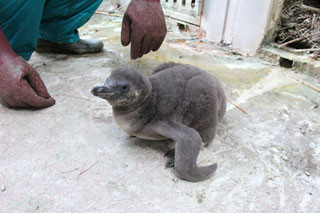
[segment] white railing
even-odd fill
[[[203,0],[161,0],[161,2],[164,12],[167,17],[173,18],[178,20],[181,21],[199,26],[200,24]]]

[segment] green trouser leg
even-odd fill
[[[28,60],[36,47],[40,23],[44,6],[44,1],[27,0],[16,0],[12,1],[4,0],[0,0],[0,26],[9,41],[11,46],[15,52],[25,59]]]
[[[36,48],[38,37],[47,40],[60,43],[69,43],[76,42],[79,38],[77,29],[86,23],[94,13],[102,1],[103,0],[49,0],[43,1],[27,0],[29,1],[22,0],[8,1],[0,0],[0,25],[9,41],[14,51],[25,59],[28,60]]]
[[[72,43],[78,41],[79,37],[77,29],[84,25],[91,17],[100,4],[101,4],[102,0],[47,0],[45,5],[40,27],[39,38],[50,41],[58,43]]]

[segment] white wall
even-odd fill
[[[214,42],[223,42],[231,45],[233,49],[244,54],[254,55],[259,47],[264,38],[270,17],[272,5],[274,0],[205,0],[201,27],[205,30],[207,39]]]
[[[264,38],[264,35],[266,31],[272,6],[272,0],[240,0],[237,18],[235,23],[234,30],[234,36],[232,44],[235,50],[243,51],[250,54],[255,54],[260,45]]]
[[[201,27],[205,30],[206,34],[206,38],[211,41],[218,43],[222,41],[223,37],[224,28],[225,22],[225,18],[227,10],[228,0],[205,0],[204,2],[203,15],[201,21]]]
[[[225,21],[226,25],[225,26],[225,31],[223,37],[223,42],[228,44],[232,44],[234,36],[235,30],[236,29],[232,26],[236,23],[238,13],[239,5],[239,0],[231,0],[229,1],[227,17]]]

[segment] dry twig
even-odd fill
[[[298,52],[296,53],[301,52],[307,52],[316,51],[320,51],[320,48],[310,48],[308,49],[298,49],[292,51],[294,52]]]
[[[281,48],[289,44],[300,41],[304,39],[310,38],[311,37],[315,35],[313,34],[308,34],[310,35],[305,35],[295,39],[289,41],[281,44],[277,46],[279,47],[277,48]],[[319,34],[319,33],[320,32],[316,33]]]
[[[304,81],[294,77],[290,77],[292,78],[301,84],[306,86],[314,90],[315,91],[320,93],[320,89]]]
[[[314,7],[308,6],[302,3],[301,5],[301,9],[308,10],[314,12],[320,13],[320,9]]]
[[[101,11],[97,11],[94,13],[99,14],[111,16],[121,17],[124,15],[111,13]]]
[[[81,170],[81,171],[78,176],[77,179],[77,181],[80,177],[82,175],[86,172],[88,171],[96,165],[99,161],[98,159],[97,161],[88,168],[84,170],[82,169],[84,168],[86,164],[84,164],[84,165]]]
[[[74,169],[62,172],[61,173],[63,174],[68,173],[79,170],[81,168],[76,168]]]
[[[239,106],[235,104],[228,98],[227,97],[227,101],[241,111],[246,114],[248,114],[246,111]]]

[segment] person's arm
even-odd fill
[[[131,43],[131,58],[136,59],[141,57],[145,54],[149,53],[151,50],[156,51],[160,48],[165,38],[167,31],[164,14],[161,7],[160,0],[132,0],[129,5],[124,15],[122,26],[121,39],[122,45],[126,46]]]
[[[51,106],[55,104],[55,100],[50,96],[45,86],[38,73],[23,59],[14,52],[11,47],[6,37],[1,28],[0,29],[0,102],[6,106],[14,108],[23,107],[31,107],[42,108]]]
[[[11,60],[17,57],[19,56],[12,50],[12,49],[8,41],[1,28],[0,29],[0,65],[9,60]]]

